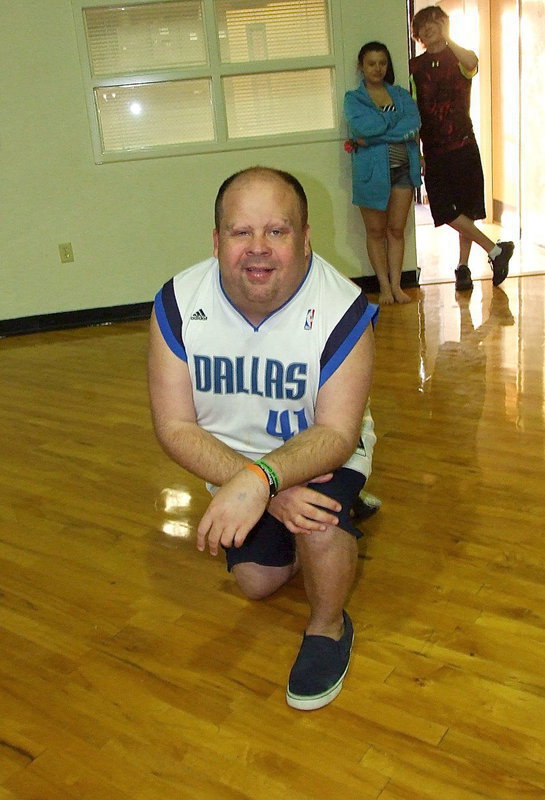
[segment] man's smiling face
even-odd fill
[[[218,258],[224,290],[235,306],[253,322],[258,322],[289,299],[301,283],[307,271],[310,257],[309,228],[302,220],[300,204],[293,188],[277,176],[256,172],[239,177],[229,186],[223,198],[219,229],[214,230],[214,255]]]

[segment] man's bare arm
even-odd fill
[[[459,45],[450,38],[450,21],[441,16],[437,15],[435,20],[441,27],[441,31],[446,43],[454,54],[458,61],[466,72],[476,74],[478,67],[478,58],[475,52],[464,48]]]
[[[148,375],[153,424],[158,440],[165,451],[173,460],[193,474],[216,485],[222,485],[248,462],[246,458],[230,448],[197,424],[189,370],[186,363],[171,352],[163,337],[154,313],[151,318],[148,359]]]
[[[454,54],[460,64],[467,73],[476,73],[478,66],[478,58],[475,52],[470,50],[466,50],[452,40],[447,38],[447,44]]]

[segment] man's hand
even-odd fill
[[[300,485],[284,490],[271,500],[268,509],[269,513],[285,525],[288,530],[295,534],[307,534],[313,531],[325,531],[328,525],[338,525],[338,518],[335,513],[341,511],[341,505],[335,500],[313,489]],[[333,473],[328,474],[312,479],[311,483],[324,483],[332,479]]]
[[[269,500],[269,489],[265,482],[249,470],[243,468],[218,490],[209,505],[198,526],[197,547],[201,552],[205,550],[207,536],[209,552],[213,555],[217,555],[219,545],[226,547],[234,546],[239,547],[244,541],[247,535],[263,514]]]

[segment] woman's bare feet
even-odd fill
[[[380,291],[378,301],[380,305],[389,305],[395,303],[394,297],[391,291],[387,290],[388,291]]]
[[[392,292],[395,302],[402,303],[402,304],[411,302],[411,297],[404,292],[401,288],[397,289],[393,289]]]

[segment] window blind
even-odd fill
[[[271,3],[260,0],[217,0],[215,6],[217,27],[222,63],[237,63],[261,60],[269,60],[326,55],[330,53],[330,44],[327,1],[323,0],[277,0]]]
[[[99,87],[94,91],[98,110],[103,151],[119,151],[186,142],[211,141],[215,139],[209,80],[197,80],[173,81],[110,87]]]
[[[97,76],[175,67],[183,67],[207,63],[207,53],[200,0],[186,0],[182,2],[168,2],[116,7],[84,8],[84,15],[92,73]]]
[[[223,79],[226,104],[229,137],[234,139],[251,136],[263,137],[277,134],[302,131],[330,129],[334,127],[332,73],[330,69],[307,70],[232,76]]]

